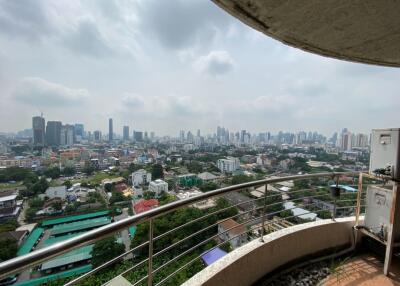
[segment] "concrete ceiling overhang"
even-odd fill
[[[265,0],[212,0],[219,6],[246,24],[261,32],[286,44],[306,51],[330,57],[344,60],[378,65],[400,67],[400,1],[392,0]]]

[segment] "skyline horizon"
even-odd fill
[[[170,134],[160,133],[150,129],[138,129],[130,128],[133,126],[131,125],[122,124],[116,125],[113,117],[109,117],[105,120],[107,127],[109,123],[109,119],[112,119],[113,123],[114,135],[123,137],[123,127],[128,125],[130,134],[133,134],[134,131],[151,133],[152,132],[159,136],[163,136],[178,137],[181,130],[185,131],[186,133],[190,131],[195,136],[198,130],[202,131],[201,132],[201,136],[208,135],[215,135],[218,127],[224,128],[230,132],[234,133],[239,132],[243,130],[252,134],[257,134],[270,132],[272,136],[281,132],[285,133],[298,134],[299,132],[312,133],[316,132],[319,134],[325,136],[328,140],[335,133],[340,134],[343,129],[347,129],[350,133],[355,134],[361,134],[368,135],[372,132],[355,131],[350,128],[346,127],[342,127],[338,128],[329,134],[324,133],[319,130],[311,129],[305,129],[291,130],[283,129],[272,131],[274,130],[257,130],[259,131],[250,130],[245,127],[241,129],[232,129],[220,124],[221,125],[215,125],[214,131],[210,129],[204,133],[204,131],[200,128],[196,128],[186,129],[178,128],[175,134]],[[45,114],[33,116],[30,118],[39,117],[43,117],[45,121],[45,126],[47,126],[47,122],[60,122],[64,125],[72,125],[83,124],[85,132],[89,131],[91,132],[100,131],[104,137],[109,134],[108,127],[103,129],[97,128],[91,128],[87,129],[85,123],[81,121],[73,122],[64,122],[61,120],[47,120]],[[0,134],[17,134],[18,132],[22,132],[26,130],[32,130],[32,126],[29,128],[24,128],[19,130],[9,131],[4,131],[0,130]],[[115,126],[119,126],[120,132],[115,131]]]
[[[117,126],[139,124],[141,130],[152,130],[159,134],[176,134],[176,126],[186,129],[192,128],[210,131],[217,125],[225,125],[229,129],[263,130],[267,125],[271,131],[310,129],[329,135],[341,126],[367,134],[373,129],[391,127],[398,124],[399,97],[400,87],[397,83],[400,73],[400,69],[347,62],[316,55],[283,44],[253,29],[226,13],[211,2],[174,0],[168,1],[113,1],[28,1],[21,5],[17,1],[0,2],[0,47],[0,96],[2,104],[0,110],[0,131],[13,132],[26,128],[33,112],[43,112],[48,119],[58,118],[63,122],[84,122],[89,130],[107,130],[98,123],[112,116]],[[31,11],[37,11],[32,17],[26,17]]]

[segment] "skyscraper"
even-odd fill
[[[76,141],[79,142],[84,138],[84,125],[82,124],[75,124],[74,129],[75,127],[75,133]]]
[[[113,140],[113,120],[111,117],[109,120],[109,142],[112,142]]]
[[[45,119],[41,116],[36,116],[32,118],[32,125],[33,133],[34,145],[37,146],[44,146],[45,142]]]
[[[351,150],[352,146],[352,134],[350,132],[346,131],[347,132],[342,132],[341,141],[341,148],[342,150],[347,151]]]
[[[180,139],[181,140],[179,141],[184,142],[185,138],[185,131],[184,130],[180,130],[180,135],[179,133]]]
[[[102,138],[101,131],[97,130],[95,131],[94,132],[94,141],[99,142],[101,141],[101,136]]]
[[[48,146],[59,146],[61,141],[61,131],[62,123],[59,121],[49,121],[47,122],[46,131],[46,142]]]
[[[60,141],[61,145],[66,146],[72,146],[75,142],[75,130],[74,125],[72,125],[66,124],[61,127],[61,132]]]
[[[143,140],[143,132],[139,131],[134,131],[134,141],[137,142],[142,142]]]
[[[123,140],[125,141],[129,141],[129,126],[123,126]]]

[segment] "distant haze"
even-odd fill
[[[232,130],[246,129],[252,132],[287,130],[316,130],[328,135],[344,127],[366,133],[376,127],[399,127],[400,93],[400,70],[339,61],[307,53],[284,45],[250,28],[221,10],[210,1],[169,0],[121,1],[104,0],[52,1],[27,0],[23,1],[0,1],[0,131],[9,132],[31,127],[31,117],[43,112],[46,120],[60,120],[66,123],[85,123],[85,130],[108,130],[108,117],[114,118],[114,132],[122,134],[122,125],[129,125],[131,129],[153,131],[159,134],[177,135],[180,129],[209,133],[220,125]]]

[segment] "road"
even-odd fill
[[[130,249],[131,239],[129,235],[128,229],[125,229],[120,232],[120,233],[123,244],[124,242],[125,247],[125,251],[129,251]],[[128,212],[128,208],[123,208],[122,211],[121,215],[116,216],[114,217],[115,221],[118,221],[128,217],[129,216]],[[132,253],[128,254],[130,255],[125,256],[125,259],[129,259],[133,258]]]
[[[25,219],[25,215],[26,211],[28,208],[29,207],[28,204],[27,200],[24,200],[22,207],[22,209],[17,219],[17,220],[19,224],[20,225],[24,225],[26,224]]]

